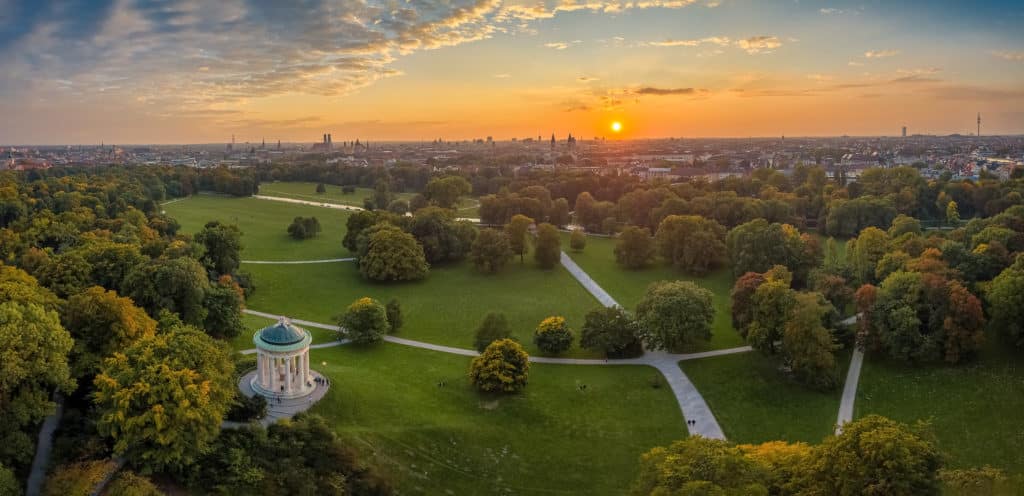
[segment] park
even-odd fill
[[[660,261],[640,270],[627,270],[615,265],[614,238],[588,235],[584,250],[569,250],[569,233],[562,233],[563,254],[619,305],[631,310],[653,281],[690,280],[713,292],[713,336],[685,353],[724,352],[690,360],[682,354],[666,358],[688,379],[711,418],[692,418],[704,424],[697,428],[686,421],[701,409],[687,411],[660,369],[649,364],[569,364],[573,360],[607,362],[602,357],[575,344],[552,363],[533,363],[528,388],[513,396],[481,396],[466,381],[467,357],[415,344],[435,345],[472,353],[473,331],[490,311],[506,314],[513,334],[532,357],[541,353],[529,338],[536,324],[549,315],[563,315],[571,328],[579,329],[587,312],[603,304],[561,264],[551,270],[539,270],[532,258],[513,259],[499,275],[481,276],[465,262],[437,266],[426,280],[400,284],[373,283],[360,277],[348,251],[341,246],[348,210],[274,200],[273,196],[303,200],[316,196],[310,183],[268,183],[261,187],[261,199],[202,194],[166,204],[162,208],[188,232],[197,232],[210,219],[237,225],[243,234],[242,268],[257,279],[257,290],[246,300],[245,332],[231,342],[236,351],[252,348],[252,333],[274,323],[265,314],[329,325],[307,328],[317,346],[338,342],[330,328],[346,305],[361,297],[401,301],[405,323],[392,340],[373,346],[332,346],[310,350],[312,367],[331,379],[332,387],[310,410],[324,417],[341,437],[365,448],[404,493],[470,493],[484,485],[496,492],[620,494],[629,487],[643,451],[685,437],[689,431],[716,432],[736,443],[758,443],[773,440],[814,443],[834,431],[845,390],[820,392],[797,386],[759,353],[750,351],[728,318],[733,277],[726,267],[699,277],[684,276]],[[953,467],[992,466],[1014,473],[1024,470],[1021,431],[1013,425],[1014,414],[1024,407],[1024,360],[989,343],[971,365],[953,368],[938,366],[911,367],[883,359],[865,359],[851,403],[854,419],[877,413],[903,422],[928,421]],[[317,215],[324,230],[314,240],[294,241],[282,228],[295,216]],[[359,205],[340,194],[329,193],[320,203]],[[848,350],[837,354],[845,378],[851,356]],[[718,430],[700,431],[710,420]]]

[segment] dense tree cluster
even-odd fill
[[[321,231],[321,226],[318,220],[315,216],[311,217],[300,217],[293,218],[293,222],[288,226],[287,231],[290,237],[297,240],[309,239],[318,236]]]
[[[714,315],[711,292],[688,281],[662,281],[651,284],[638,304],[636,310],[636,318],[640,329],[639,334],[646,346],[651,349],[676,352],[684,350],[700,341],[709,341],[712,333],[711,326]]]
[[[598,308],[587,313],[580,335],[580,344],[582,348],[600,352],[611,358],[622,358],[641,355],[643,350],[638,335],[638,328],[636,320],[629,312],[618,306]]]
[[[675,442],[667,447],[657,447],[642,455],[640,473],[632,489],[633,495],[690,494],[746,495],[843,495],[882,494],[896,496],[940,495],[941,491],[939,472],[943,465],[943,458],[929,432],[920,426],[907,426],[882,417],[872,415],[844,425],[841,433],[828,436],[818,445],[777,441],[754,445],[735,445],[726,441],[695,437]]]

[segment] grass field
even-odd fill
[[[547,272],[536,268],[529,258],[524,266],[514,261],[503,271],[494,275],[480,275],[467,263],[432,268],[427,279],[417,282],[393,284],[377,284],[366,281],[360,276],[354,263],[341,263],[298,265],[249,265],[245,268],[256,277],[257,291],[247,302],[248,308],[329,324],[353,301],[364,296],[371,296],[384,303],[396,297],[402,305],[405,323],[398,336],[457,347],[472,348],[474,331],[487,313],[493,311],[505,313],[514,334],[532,355],[538,353],[532,342],[532,331],[544,317],[561,314],[578,333],[584,314],[598,305],[597,301],[588,293],[561,267]],[[573,348],[567,356],[593,356],[584,350]]]
[[[397,485],[401,494],[568,494],[625,495],[637,469],[639,456],[649,449],[686,436],[679,408],[664,381],[653,368],[625,366],[568,366],[532,364],[529,383],[524,393],[508,396],[484,396],[474,391],[466,380],[469,358],[386,344],[360,348],[346,346],[317,350],[311,352],[312,366],[332,378],[331,390],[311,411],[325,416],[341,436],[366,453]]]
[[[216,220],[237,225],[243,233],[242,241],[244,246],[241,258],[252,260],[304,260],[349,257],[348,251],[341,245],[348,213],[344,211],[275,201],[212,195],[198,195],[163,206],[164,210],[181,224],[183,232],[194,233],[202,229],[209,220]],[[287,228],[296,216],[317,217],[323,229],[318,237],[300,241],[289,238]]]
[[[929,420],[943,450],[950,455],[949,464],[954,467],[967,467],[987,464],[1018,474],[1024,473],[1024,428],[1021,423],[1024,406],[1024,354],[992,338],[983,353],[972,363],[954,367],[939,365],[908,365],[880,359],[865,359],[854,413],[857,417],[875,413],[906,422]]]
[[[706,400],[728,439],[738,443],[759,443],[772,440],[799,441],[818,443],[833,430],[840,401],[842,386],[829,393],[816,392],[790,380],[778,369],[778,362],[755,352],[680,362],[682,368]],[[847,351],[836,356],[841,365],[841,377],[845,377],[850,355]]]
[[[584,251],[577,253],[568,250],[568,234],[563,233],[563,246],[572,259],[625,308],[633,310],[649,285],[654,282],[665,280],[690,280],[714,293],[713,301],[715,310],[712,339],[709,343],[702,345],[699,349],[720,349],[744,345],[742,337],[732,328],[731,322],[729,292],[732,286],[732,278],[729,269],[722,269],[701,278],[688,277],[661,263],[657,263],[645,269],[635,271],[623,269],[616,264],[614,253],[615,239],[589,236]]]
[[[357,187],[353,193],[346,194],[341,192],[341,186],[326,185],[326,193],[316,193],[316,182],[267,182],[260,185],[259,194],[270,196],[274,196],[321,202],[363,207],[365,199],[372,198],[375,191],[371,188]],[[416,193],[395,193],[395,199],[409,200]]]

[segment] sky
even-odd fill
[[[910,134],[973,133],[978,112],[982,113],[982,134],[1024,134],[1024,2],[1017,1],[611,0],[65,0],[0,0],[0,144],[151,144],[228,142],[233,133],[238,142],[313,142],[330,132],[335,140],[459,140],[492,136],[499,140],[549,135],[609,138],[895,135],[906,125]],[[620,133],[611,131],[612,122],[621,122]]]

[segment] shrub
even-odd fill
[[[505,314],[492,312],[487,314],[480,326],[476,329],[474,340],[474,347],[477,351],[482,352],[492,343],[499,340],[511,338],[510,330]]]
[[[393,298],[386,304],[386,316],[392,333],[397,332],[402,326],[404,322],[402,311],[399,301],[395,298]]]
[[[473,385],[483,392],[516,392],[526,387],[530,363],[528,355],[517,342],[510,339],[503,339],[489,344],[481,355],[472,360],[470,374],[470,379]]]
[[[586,237],[581,229],[576,229],[571,232],[570,238],[570,248],[575,252],[582,252],[586,245]]]
[[[385,308],[378,300],[367,297],[363,297],[352,303],[341,317],[338,323],[344,330],[346,336],[354,342],[361,344],[379,342],[390,329]]]
[[[294,239],[302,240],[316,237],[321,231],[320,223],[316,217],[311,217],[307,218],[301,217],[296,217],[287,229],[288,234]]]
[[[227,420],[238,422],[247,422],[261,418],[266,415],[267,401],[263,396],[257,394],[251,397],[247,397],[239,392],[233,404],[226,414]]]
[[[535,331],[534,337],[534,341],[538,348],[546,353],[553,354],[558,354],[567,350],[571,347],[573,339],[573,335],[564,318],[559,316],[553,316],[545,319],[539,324]]]

